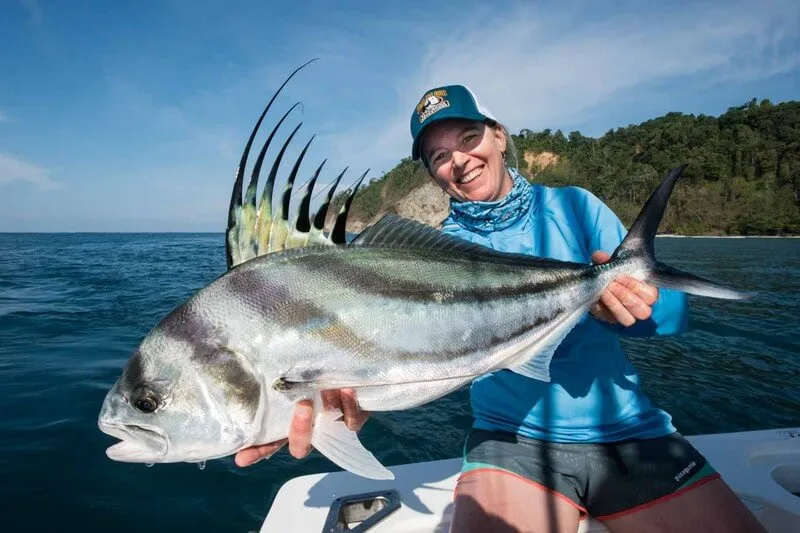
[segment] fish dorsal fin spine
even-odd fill
[[[245,146],[237,171],[230,201],[225,241],[227,265],[229,269],[257,257],[285,250],[313,245],[345,245],[345,230],[352,203],[361,182],[366,176],[366,171],[347,197],[329,235],[324,232],[324,226],[335,190],[345,172],[341,172],[336,178],[320,208],[312,215],[310,211],[312,195],[324,163],[320,164],[307,186],[296,214],[290,214],[294,185],[314,136],[309,139],[293,164],[277,209],[273,209],[273,193],[277,177],[285,155],[302,122],[294,127],[269,166],[270,170],[257,203],[257,190],[261,169],[272,141],[287,118],[301,103],[296,103],[286,111],[268,135],[253,166],[251,180],[244,191],[244,177],[250,152],[256,136],[277,96],[295,74],[309,64],[313,59],[293,71],[272,96],[256,123]]]

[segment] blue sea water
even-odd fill
[[[248,469],[236,468],[231,458],[210,462],[203,471],[188,463],[149,467],[111,462],[103,451],[116,440],[99,432],[95,422],[104,397],[136,344],[164,314],[225,270],[222,235],[210,234],[0,234],[0,501],[0,531],[148,531],[257,531],[281,483],[299,475],[337,468],[315,452],[306,460],[294,461],[285,451]],[[657,239],[658,258],[677,267],[738,287],[760,291],[752,301],[733,302],[692,297],[690,332],[675,338],[624,340],[627,352],[640,371],[651,399],[671,413],[680,432],[690,434],[800,426],[800,240],[752,239]],[[463,390],[411,411],[375,415],[361,432],[362,441],[387,465],[458,456],[471,418],[467,392]]]

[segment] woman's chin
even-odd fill
[[[459,184],[458,189],[464,201],[489,201],[492,196],[493,191],[486,181],[480,176],[470,182],[465,184]]]

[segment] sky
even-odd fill
[[[293,103],[302,102],[281,129],[280,142],[302,121],[279,174],[277,192],[304,142],[315,136],[297,181],[304,183],[323,159],[327,159],[320,181],[326,183],[348,166],[343,183],[347,187],[369,168],[368,179],[379,177],[410,154],[409,117],[425,90],[444,84],[468,84],[486,107],[515,134],[522,129],[576,131],[592,136],[672,112],[718,115],[753,98],[780,102],[800,99],[800,3],[795,0],[708,2],[633,2],[527,1],[351,2],[341,1],[241,2],[160,0],[139,2],[8,0],[0,2],[0,232],[96,231],[111,232],[224,231],[234,176],[244,144],[263,107],[286,76],[309,59],[319,58],[291,80],[265,121],[270,128]],[[255,154],[269,131],[264,128],[256,140]]]

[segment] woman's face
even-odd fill
[[[422,142],[422,155],[428,163],[429,171],[442,189],[453,198],[460,201],[495,201],[501,199],[511,190],[513,183],[506,170],[503,158],[503,154],[506,148],[506,141],[501,126],[490,127],[481,122],[459,119],[445,119],[430,125],[426,128]]]

